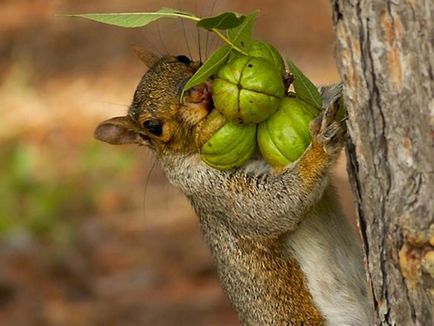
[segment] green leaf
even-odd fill
[[[181,94],[181,98],[186,90],[205,81],[219,70],[228,60],[230,54],[234,47],[229,45],[230,46],[225,46],[219,49],[211,56],[204,63],[185,85]],[[228,30],[228,36],[233,45],[246,48],[250,45],[252,32],[252,26],[258,12],[253,13],[248,15],[239,26]]]
[[[247,16],[244,20],[242,24],[237,27],[228,30],[228,37],[230,41],[240,48],[246,52],[248,52],[252,39],[253,24],[259,11],[255,11]]]
[[[214,74],[227,62],[233,46],[225,46],[219,49],[205,61],[205,62],[184,86],[181,98],[186,90],[205,81]],[[252,26],[258,12],[254,12],[246,17],[241,25],[235,28],[228,30],[228,35],[232,43],[237,46],[246,47],[251,43]]]
[[[217,29],[225,30],[226,29],[230,29],[238,26],[243,23],[246,17],[245,16],[241,16],[233,12],[225,12],[216,16],[203,18],[197,23],[197,26],[204,28],[208,30]]]
[[[158,11],[154,12],[120,13],[100,13],[78,14],[64,15],[66,16],[75,17],[79,17],[87,19],[106,24],[118,26],[120,27],[131,28],[141,27],[162,18],[183,18],[192,20],[199,21],[200,19],[192,14],[187,12],[182,12],[174,9],[168,8],[162,8]]]
[[[317,108],[321,108],[322,102],[321,95],[316,87],[301,71],[290,59],[287,59],[288,66],[289,70],[293,75],[294,79],[293,84],[296,94],[296,96]]]
[[[230,53],[232,49],[230,46],[224,46],[219,49],[204,62],[204,63],[188,81],[184,86],[182,91],[181,98],[182,98],[184,92],[192,87],[197,85],[205,81],[214,74],[226,63]]]

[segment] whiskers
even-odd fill
[[[101,100],[97,101],[98,103],[111,106],[122,107],[126,109],[130,108],[129,107],[129,104],[119,103],[108,101],[104,101]]]
[[[149,39],[145,34],[153,35],[151,33],[147,33],[144,29],[136,29],[136,37],[138,37],[141,39],[134,42],[134,45],[139,45],[144,43],[143,47],[150,51],[159,57],[161,57],[165,54],[160,48],[156,46],[156,44]]]
[[[206,34],[205,51],[205,58],[209,57],[208,56],[208,52],[209,40],[210,33],[208,31]],[[216,6],[217,0],[213,0],[213,1],[210,12],[209,11],[209,16],[212,16]],[[217,37],[213,34],[211,34],[215,37],[213,38]]]
[[[219,39],[212,33],[199,28],[194,24],[193,26],[191,22],[186,22],[180,18],[181,27],[183,31],[184,41],[184,46],[187,50],[189,55],[192,60],[198,60],[202,64],[215,49]],[[205,16],[212,16],[216,9],[218,0],[207,1],[202,7],[199,7],[198,0],[195,1],[194,5],[194,9],[190,8],[182,8],[180,0],[177,0],[177,9],[183,11],[192,11],[196,15],[200,17]],[[196,46],[194,47],[190,46],[192,42]]]
[[[162,36],[161,32],[160,21],[157,21],[157,25],[159,40],[160,38],[160,43],[162,46],[164,50],[165,55],[170,54],[168,48],[167,48],[163,37]]]
[[[148,50],[160,57],[167,55],[177,55],[186,54],[194,61],[204,62],[207,58],[219,45],[219,38],[213,33],[200,29],[192,22],[179,19],[174,20],[166,19],[146,27],[135,30],[138,40],[134,43],[141,44]],[[186,118],[181,112],[177,112],[177,117],[172,117],[176,122],[172,135],[171,143],[159,148],[163,151],[162,155],[173,155],[174,146],[179,153],[187,154],[194,153],[198,151],[195,141],[195,126],[198,122],[199,117]],[[218,0],[212,0],[198,4],[198,0],[194,3],[177,0],[171,0],[176,3],[173,7],[181,11],[193,12],[198,16],[213,16],[219,3]],[[153,206],[152,198],[153,184],[151,180],[157,167],[158,161],[155,157],[152,149],[146,149],[153,156],[151,165],[147,172],[144,182],[143,208],[145,219],[152,211]],[[164,196],[169,194],[160,194]]]
[[[164,55],[179,55],[183,54],[187,55],[194,61],[204,62],[208,57],[217,48],[220,39],[213,33],[197,27],[195,23],[180,18],[175,20],[169,19],[164,19],[143,28],[135,29],[136,39],[134,43],[140,45],[160,57]],[[199,3],[195,0],[194,3],[177,0],[173,0],[173,7],[181,11],[192,12],[199,17],[204,16],[213,16],[219,7],[219,0],[211,0]]]
[[[153,157],[153,161],[151,167],[148,172],[145,179],[144,189],[143,202],[143,212],[145,219],[147,216],[147,200],[148,188],[151,177],[152,174],[156,166],[157,162],[155,158],[156,157]]]

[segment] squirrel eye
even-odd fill
[[[187,56],[183,55],[179,55],[177,56],[176,57],[176,58],[178,61],[188,65],[189,64],[191,63],[190,57],[189,59]]]
[[[162,124],[160,121],[156,120],[148,120],[143,122],[143,127],[149,131],[151,133],[157,136],[161,136],[162,134]]]

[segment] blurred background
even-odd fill
[[[189,54],[199,58],[199,43],[203,58],[209,55],[219,44],[203,31],[199,37],[196,29],[187,21],[184,25],[179,21],[162,21],[140,29],[126,30],[79,19],[55,16],[64,13],[146,11],[156,10],[163,6],[192,11],[202,16],[228,10],[247,13],[256,9],[261,10],[254,32],[256,38],[266,40],[292,59],[317,84],[335,83],[339,78],[333,56],[334,37],[328,0],[255,1],[227,0],[208,1],[86,0],[0,0],[0,325],[238,325],[237,318],[219,287],[213,262],[202,240],[196,217],[181,193],[170,185],[148,151],[134,146],[116,147],[94,141],[92,134],[96,124],[102,120],[126,112],[136,86],[145,68],[132,52],[132,45],[139,45],[156,53]],[[334,175],[347,213],[352,218],[352,199],[346,179],[345,164],[342,158]]]

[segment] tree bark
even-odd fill
[[[360,230],[364,244],[368,280],[373,296],[377,325],[434,325],[434,152],[433,148],[434,112],[434,54],[433,49],[434,31],[434,5],[432,0],[331,0],[334,25],[337,38],[337,57],[339,70],[344,84],[350,139],[347,147],[348,169],[355,197]]]

